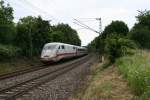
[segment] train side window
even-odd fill
[[[58,48],[59,49],[61,49],[60,45]]]
[[[65,49],[64,45],[62,45],[61,48],[64,49]]]

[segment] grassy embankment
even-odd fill
[[[124,76],[127,81],[128,81],[129,85],[133,91],[137,96],[134,97],[135,100],[150,100],[150,52],[146,51],[144,51],[140,50],[142,51],[138,51],[132,56],[126,56],[121,58],[117,60],[116,64],[119,70]]]
[[[115,66],[110,66],[107,68],[103,69],[101,65],[99,65],[96,67],[92,69],[92,72],[91,77],[87,85],[82,88],[84,89],[81,89],[70,98],[70,100],[81,100],[79,99],[86,100],[150,100],[150,52],[146,51],[136,51],[134,55],[126,56],[120,58],[116,60]]]
[[[131,100],[132,96],[133,97],[131,92],[129,88],[125,79],[123,79],[122,75],[118,72],[116,67],[115,66],[111,66],[107,68],[106,69],[107,63],[103,64],[99,64],[96,66],[92,66],[91,69],[91,74],[88,76],[86,77],[91,77],[86,79],[90,79],[88,81],[86,80],[87,83],[80,89],[73,94],[74,95],[70,97],[69,100]]]

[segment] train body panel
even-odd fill
[[[62,59],[70,58],[83,55],[88,53],[87,52],[87,51],[85,47],[82,47],[68,44],[56,42],[52,42],[54,43],[48,43],[44,45],[41,55],[41,61],[46,62],[48,62],[53,61],[51,62],[56,62]]]

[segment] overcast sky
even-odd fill
[[[128,26],[130,28],[133,26],[136,21],[135,17],[138,13],[137,10],[146,10],[144,9],[150,10],[150,0],[3,0],[8,3],[13,7],[14,11],[15,23],[19,18],[30,15],[35,16],[41,15],[43,19],[48,20],[52,20],[51,23],[54,24],[61,23],[61,22],[69,24],[72,28],[77,29],[77,33],[78,32],[83,45],[87,45],[90,41],[94,39],[94,37],[98,36],[98,34],[86,29],[81,29],[81,27],[73,23],[74,21],[73,19],[75,18],[81,21],[87,25],[98,31],[99,29],[99,25],[98,21],[94,20],[89,20],[85,18],[102,18],[102,29],[104,29],[106,25],[110,24],[112,20],[121,20],[125,22]]]

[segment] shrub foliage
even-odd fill
[[[116,61],[116,64],[119,69],[119,70],[124,76],[127,80],[128,80],[129,84],[133,90],[134,92],[135,94],[136,92],[137,97],[135,98],[138,98],[140,100],[149,100],[150,96],[150,67],[149,60],[150,62],[150,53],[146,51],[138,51],[134,54],[136,55],[128,56],[126,56],[122,57]]]
[[[135,47],[135,46],[134,42],[130,40],[127,38],[120,36],[119,36],[115,34],[108,36],[105,41],[105,51],[108,56],[109,60],[112,62],[114,62],[116,58],[123,56],[129,53],[130,51],[130,49],[134,49]]]
[[[0,44],[0,60],[8,58],[16,57],[18,54],[19,56],[20,50],[21,52],[20,48],[10,45],[4,45]]]

